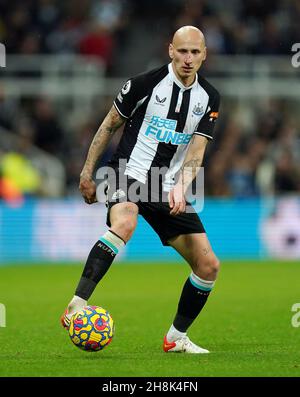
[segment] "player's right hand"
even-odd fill
[[[96,185],[94,181],[92,179],[84,177],[82,177],[80,178],[79,189],[86,203],[91,204],[97,202],[96,193]]]
[[[168,196],[170,209],[170,214],[175,216],[185,212],[186,206],[186,202],[182,185],[179,183],[177,183],[174,188],[170,191]]]

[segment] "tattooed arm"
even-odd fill
[[[92,179],[92,175],[97,161],[103,154],[114,134],[119,127],[121,127],[125,120],[123,117],[122,118],[113,105],[112,107],[97,131],[90,146],[86,160],[84,166],[80,175],[80,181],[79,188],[84,199],[89,205],[97,201],[96,198],[96,187],[95,183]]]
[[[193,135],[186,155],[185,159],[181,168],[181,172],[177,183],[174,188],[170,191],[169,198],[169,202],[171,210],[169,214],[177,215],[185,211],[186,202],[185,199],[185,194],[189,186],[199,171],[202,163],[207,142],[207,140],[205,137],[198,135]]]

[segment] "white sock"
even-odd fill
[[[83,299],[78,296],[74,295],[74,296],[68,306],[68,317],[70,317],[75,313],[81,310],[86,306],[87,306],[87,301]]]
[[[173,342],[182,337],[186,336],[186,334],[185,332],[181,332],[176,329],[172,324],[167,334],[167,339],[169,342]]]
[[[116,250],[117,252],[122,248],[125,246],[125,242],[118,236],[113,232],[110,230],[108,230],[102,237],[104,242],[107,241],[112,244],[112,245]]]

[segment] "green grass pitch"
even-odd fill
[[[101,352],[93,353],[84,352],[73,346],[66,331],[60,326],[59,318],[72,295],[82,270],[81,265],[33,265],[4,267],[0,268],[0,302],[6,306],[6,327],[0,328],[0,376],[73,376],[123,377],[140,376],[185,377],[183,376],[300,376],[300,328],[292,327],[292,305],[300,301],[299,287],[300,264],[293,262],[224,262],[213,292],[201,314],[191,327],[189,334],[192,340],[211,351],[210,355],[165,354],[162,350],[162,340],[173,319],[183,284],[189,273],[189,267],[184,264],[141,264],[115,263],[98,287],[89,303],[102,306],[111,312],[115,322],[116,331],[112,343]]]

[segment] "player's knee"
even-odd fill
[[[214,255],[214,256],[211,260],[209,266],[210,269],[212,273],[213,274],[214,274],[216,278],[217,276],[217,275],[220,269],[220,262],[218,258]]]
[[[197,264],[197,272],[199,276],[207,280],[215,280],[217,277],[220,267],[220,262],[218,258],[214,255],[209,256],[204,261],[202,257],[201,261]]]
[[[130,217],[125,217],[121,219],[120,219],[112,225],[111,229],[116,233],[125,241],[129,241],[132,236],[137,224],[137,222],[136,218]]]

